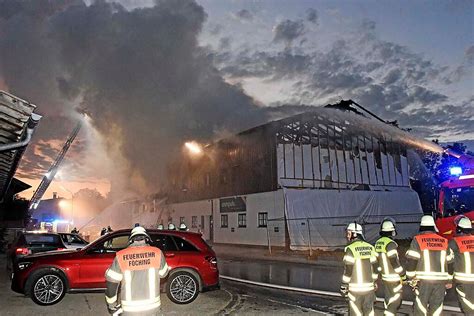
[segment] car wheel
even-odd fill
[[[32,279],[33,277],[29,291],[30,297],[36,304],[41,305],[54,305],[62,300],[66,292],[66,283],[64,277],[58,273],[54,271],[50,270],[46,270],[33,274]]]
[[[167,281],[166,288],[166,292],[169,299],[173,302],[177,304],[186,304],[190,303],[196,299],[199,293],[199,285],[198,281],[194,275],[188,272],[184,271],[178,271],[170,276]]]

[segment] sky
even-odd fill
[[[96,188],[104,194],[125,184],[138,190],[152,186],[165,176],[164,166],[179,149],[181,142],[192,139],[207,141],[271,120],[271,109],[287,104],[320,106],[343,99],[353,99],[386,120],[395,120],[418,136],[445,142],[464,141],[474,151],[474,3],[469,1],[298,1],[176,0],[172,1],[122,0],[117,4],[76,0],[27,0],[13,6],[11,0],[0,1],[0,37],[0,87],[35,103],[44,118],[20,166],[19,176],[34,187],[24,194],[28,198],[75,124],[78,109],[87,111],[93,119],[84,125],[58,177],[46,197],[56,191],[67,197],[64,187],[74,192],[83,187]]]

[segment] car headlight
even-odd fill
[[[20,262],[19,264],[18,262],[18,266],[19,270],[23,270],[27,268],[27,267],[31,265],[31,262]]]

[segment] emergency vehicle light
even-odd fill
[[[462,168],[460,167],[451,167],[450,170],[450,174],[454,176],[458,176],[462,174]]]

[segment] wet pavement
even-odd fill
[[[267,260],[243,260],[219,258],[219,268],[221,275],[253,281],[278,285],[324,291],[339,292],[339,287],[343,269],[340,265],[336,266],[324,265],[313,265],[301,263],[275,261]],[[445,304],[450,306],[457,307],[458,305],[454,289],[448,291],[445,300]],[[410,287],[405,285],[403,299],[409,301],[413,301],[414,297]],[[381,289],[377,291],[377,297],[383,297],[383,292]]]

